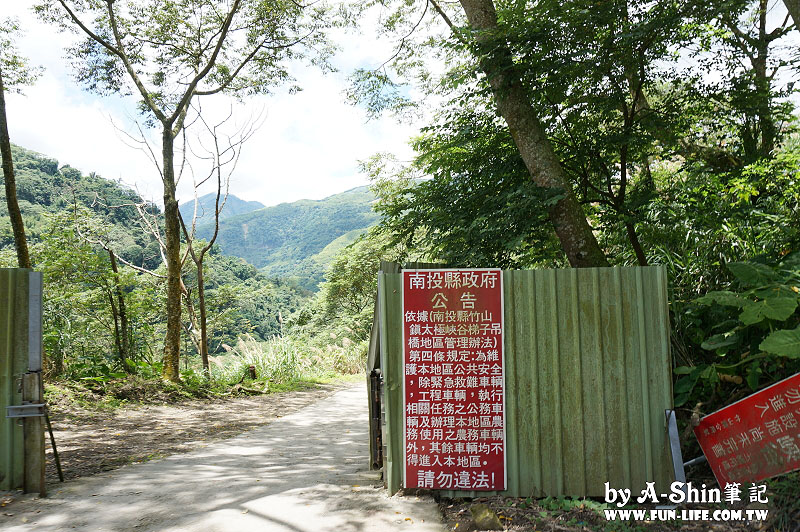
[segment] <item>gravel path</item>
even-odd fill
[[[27,498],[13,503],[13,516],[0,515],[0,529],[10,531],[90,531],[241,532],[257,531],[326,532],[378,532],[400,530],[440,532],[444,530],[438,509],[430,498],[410,496],[387,498],[376,473],[368,471],[367,401],[364,385],[346,389],[266,425],[231,439],[221,441],[192,452],[67,482],[52,491],[47,499]]]

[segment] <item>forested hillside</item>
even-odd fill
[[[260,202],[242,200],[230,194],[221,213],[221,225],[218,243],[223,253],[239,257],[261,269],[266,276],[283,278],[308,290],[315,291],[335,253],[354,241],[368,227],[377,222],[377,215],[371,210],[375,195],[366,187],[360,187],[317,201],[305,200],[264,208]],[[13,150],[18,176],[18,196],[29,235],[35,240],[45,231],[53,215],[84,207],[103,227],[103,239],[113,244],[114,250],[123,258],[138,266],[151,269],[158,267],[161,261],[157,241],[142,222],[136,204],[152,214],[158,213],[157,207],[146,202],[133,190],[123,184],[105,179],[93,173],[83,174],[78,170],[46,156],[15,146]],[[214,226],[208,218],[212,216],[215,195],[208,194],[198,198],[198,234],[200,238],[210,238]],[[0,206],[0,247],[14,245],[4,200]],[[181,214],[188,223],[193,214],[194,201],[181,205]]]
[[[141,229],[141,221],[135,206],[139,205],[148,213],[157,214],[158,208],[144,200],[134,191],[125,185],[99,177],[94,173],[84,174],[67,164],[60,166],[56,160],[17,146],[12,146],[13,158],[17,175],[17,194],[28,234],[32,241],[40,240],[51,226],[54,219],[67,213],[83,212],[82,217],[91,216],[102,225],[104,238],[113,243],[116,253],[139,266],[150,268],[157,267],[160,260],[157,243],[153,235]],[[0,247],[13,247],[13,240],[4,191],[0,190],[3,200],[0,204]]]
[[[45,273],[44,341],[49,355],[49,374],[83,377],[113,374],[120,370],[130,370],[142,363],[158,366],[158,338],[163,332],[164,310],[155,303],[161,296],[164,267],[159,242],[162,233],[159,207],[148,203],[130,188],[92,173],[87,174],[46,156],[13,145],[19,200],[25,222],[34,268]],[[239,337],[248,334],[259,342],[281,333],[283,316],[289,316],[300,308],[308,296],[307,292],[286,281],[269,277],[241,258],[223,255],[217,247],[213,247],[204,266],[210,353],[222,353],[236,345]],[[187,263],[183,274],[185,311],[183,316],[187,339],[187,355],[191,356],[197,329],[197,274]],[[4,196],[0,205],[0,266],[14,266],[13,240]]]
[[[287,278],[310,290],[315,290],[335,252],[352,242],[369,227],[377,222],[378,216],[371,208],[376,196],[366,187],[359,187],[318,201],[306,200],[281,204],[225,219],[221,222],[218,243],[224,253],[241,257],[271,276]],[[213,227],[205,225],[198,229],[198,236],[208,238],[213,232]]]

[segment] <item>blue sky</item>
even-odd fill
[[[298,62],[291,65],[291,71],[303,90],[293,95],[283,88],[268,96],[250,98],[238,105],[222,95],[204,99],[203,107],[211,116],[225,114],[233,104],[236,118],[241,123],[251,116],[263,113],[263,124],[245,146],[231,185],[231,193],[247,200],[257,200],[267,205],[307,198],[318,199],[369,182],[358,171],[358,162],[377,152],[391,152],[406,160],[412,155],[406,141],[418,132],[421,123],[399,123],[390,116],[368,122],[364,112],[345,103],[346,78],[355,67],[376,67],[392,54],[392,42],[376,39],[368,21],[363,34],[338,34],[335,40],[342,49],[333,60],[339,72],[324,75]],[[39,22],[29,11],[30,1],[4,2],[3,15],[19,18],[25,34],[18,44],[20,52],[45,69],[43,76],[21,96],[13,94],[7,96],[9,126],[12,142],[55,158],[86,173],[93,171],[107,178],[121,181],[135,188],[148,199],[161,203],[161,184],[157,171],[145,154],[131,147],[117,128],[134,132],[135,102],[132,98],[98,97],[85,91],[72,79],[64,51],[71,38]],[[191,178],[185,177],[178,185],[179,200],[189,201],[194,193]]]

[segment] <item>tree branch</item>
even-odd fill
[[[125,52],[113,7],[114,0],[106,0],[106,4],[110,22],[117,47],[117,55],[122,61],[129,75],[139,91],[147,106],[163,124],[165,116],[161,109],[157,107],[150,94],[137,74]],[[64,5],[64,0],[59,1]]]
[[[235,0],[220,30],[220,34],[214,49],[204,68],[197,73],[189,84],[185,92],[172,115],[168,118],[166,123],[173,124],[194,95],[198,84],[208,73],[214,65],[228,33],[233,19],[240,6],[241,0]]]
[[[193,94],[200,96],[212,95],[220,92],[228,88],[238,76],[241,71],[253,58],[260,50],[266,48],[276,50],[288,48],[300,43],[312,35],[314,31],[311,32],[289,43],[277,46],[266,46],[267,37],[251,51],[242,61],[227,80],[216,88],[212,89],[197,91]]]

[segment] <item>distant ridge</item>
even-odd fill
[[[379,221],[379,217],[372,209],[375,197],[368,187],[362,186],[319,200],[304,200],[267,207],[256,201],[245,201],[231,194],[221,214],[221,227],[217,242],[225,254],[241,257],[257,267],[268,276],[285,278],[308,290],[316,290],[334,256]],[[17,146],[11,146],[17,173],[17,193],[30,242],[35,243],[45,231],[50,231],[51,217],[74,211],[76,204],[85,208],[103,224],[110,242],[121,257],[142,268],[155,269],[161,264],[157,241],[147,232],[142,230],[139,215],[133,205],[144,201],[135,191],[118,182],[105,179],[93,173],[84,174],[78,170],[49,157]],[[213,231],[212,220],[215,195],[208,194],[198,198],[198,216],[197,237],[209,239]],[[0,248],[14,246],[2,188],[0,186]],[[179,206],[187,225],[193,216],[194,200]],[[152,203],[149,208],[154,215],[161,211]]]
[[[223,219],[220,224],[220,230],[217,242],[225,254],[240,256],[269,275],[292,279],[305,288],[315,290],[335,252],[352,242],[369,227],[377,223],[378,215],[371,209],[376,196],[365,185],[319,200],[304,200],[267,207]],[[213,229],[208,223],[198,227],[198,237],[209,238]]]
[[[220,221],[225,219],[241,214],[264,208],[263,204],[257,201],[246,201],[239,198],[234,195],[229,194],[220,214]],[[213,222],[216,199],[216,194],[210,193],[197,198],[197,225]],[[194,214],[194,210],[195,200],[180,204],[179,208],[184,221],[188,226]]]

